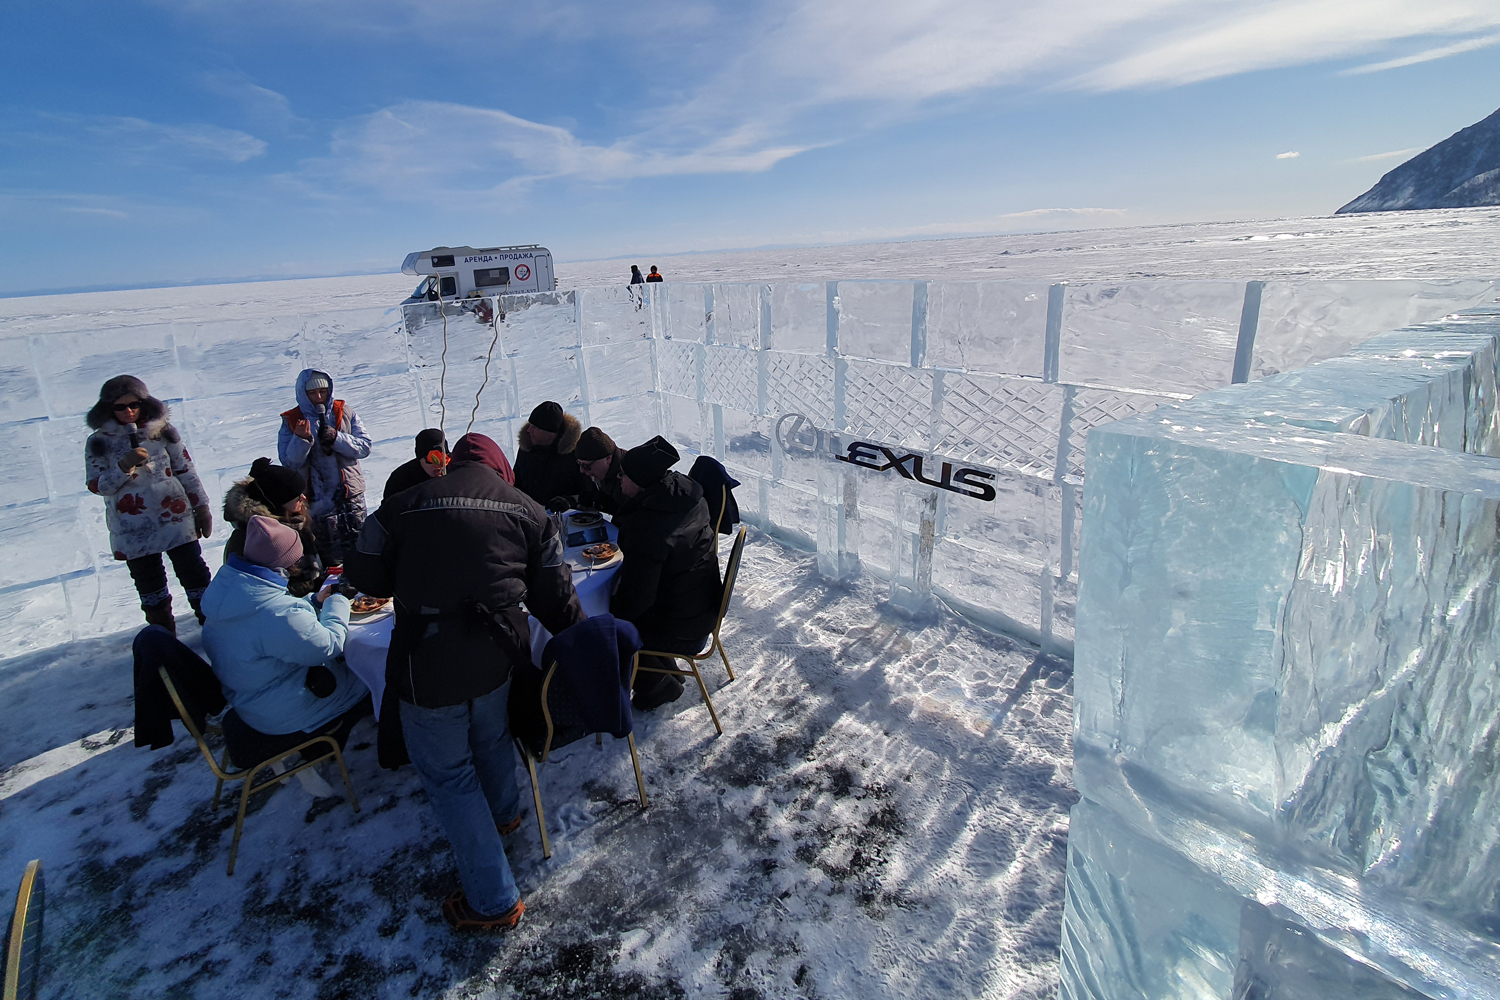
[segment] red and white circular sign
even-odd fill
[[[525,281],[529,279],[530,275],[530,269],[528,265],[524,264],[518,264],[514,270],[515,276],[518,281]]]

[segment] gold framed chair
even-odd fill
[[[14,910],[7,929],[3,969],[3,1000],[36,1000],[39,988],[41,939],[44,904],[44,883],[40,861],[28,862],[19,885]]]
[[[526,761],[531,783],[536,816],[545,860],[551,858],[550,842],[545,827],[545,819],[536,764],[546,762],[551,751],[556,730],[548,700],[550,686],[559,666],[554,660],[545,674],[541,688],[540,703],[546,726],[546,738],[539,755],[534,755],[518,737],[516,741]],[[645,810],[648,805],[637,749],[632,732],[626,738],[632,760],[641,808]],[[596,733],[596,744],[602,744],[602,733]]]
[[[723,730],[698,665],[702,661],[710,659],[716,651],[725,664],[729,683],[736,678],[721,639],[721,630],[731,601],[748,529],[742,525],[737,533],[725,570],[721,603],[710,641],[703,650],[697,653],[668,652],[642,649],[635,656],[631,677],[631,688],[634,689],[636,676],[639,672],[665,674],[695,678],[718,735],[722,735]],[[675,661],[682,660],[688,662],[689,670],[641,666],[641,656],[657,656]]]
[[[248,769],[232,770],[227,745],[222,756],[222,762],[216,761],[202,734],[192,720],[192,716],[171,679],[165,667],[159,667],[158,671],[180,717],[217,779],[211,806],[217,809],[225,782],[243,781],[228,865],[227,874],[233,876],[250,794],[267,790],[287,779],[330,758],[337,761],[351,806],[356,813],[360,809],[338,742],[330,735],[321,735],[263,761]],[[325,744],[327,749],[318,756],[290,769],[278,773],[271,768],[287,759],[319,744]],[[263,772],[269,772],[271,778],[256,785],[256,775],[264,776]]]

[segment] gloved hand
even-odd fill
[[[118,460],[118,467],[125,473],[130,473],[136,468],[147,463],[149,459],[149,455],[144,447],[137,447],[128,452]]]
[[[313,666],[308,669],[305,681],[305,686],[315,697],[320,699],[329,697],[335,692],[337,685],[336,679],[326,665],[319,664]]]
[[[550,512],[556,513],[565,512],[573,508],[575,504],[574,498],[566,496],[556,496],[546,502],[545,507]]]
[[[334,427],[325,425],[320,432],[320,443],[326,446],[332,446],[335,442],[337,433]]]
[[[211,510],[207,505],[201,505],[193,509],[197,536],[201,538],[207,538],[211,535],[213,528],[213,520]]]

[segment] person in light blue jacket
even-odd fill
[[[294,388],[298,406],[282,413],[278,442],[279,463],[302,474],[305,481],[314,537],[324,566],[338,566],[353,548],[366,515],[365,482],[359,462],[370,455],[373,441],[350,404],[333,397],[333,379],[327,372],[308,368],[299,374]]]
[[[208,622],[203,629],[203,646],[231,708],[223,724],[230,755],[239,767],[251,766],[320,734],[334,734],[342,745],[356,720],[371,713],[369,691],[340,659],[346,642],[350,600],[329,586],[319,593],[321,614],[310,599],[294,597],[286,592],[287,579],[282,570],[296,564],[303,552],[299,533],[267,516],[254,516],[248,523],[243,555],[231,554],[202,597]]]

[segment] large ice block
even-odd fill
[[[1089,436],[1075,646],[1075,781],[1084,798],[1074,810],[1062,985],[1063,997],[1476,996],[1499,992],[1500,837],[1489,822],[1499,794],[1491,777],[1500,736],[1500,644],[1493,627],[1500,576],[1500,462],[1477,454],[1491,443],[1493,343],[1463,333],[1444,344],[1441,325],[1408,336],[1392,334],[1357,355],[1094,428]]]

